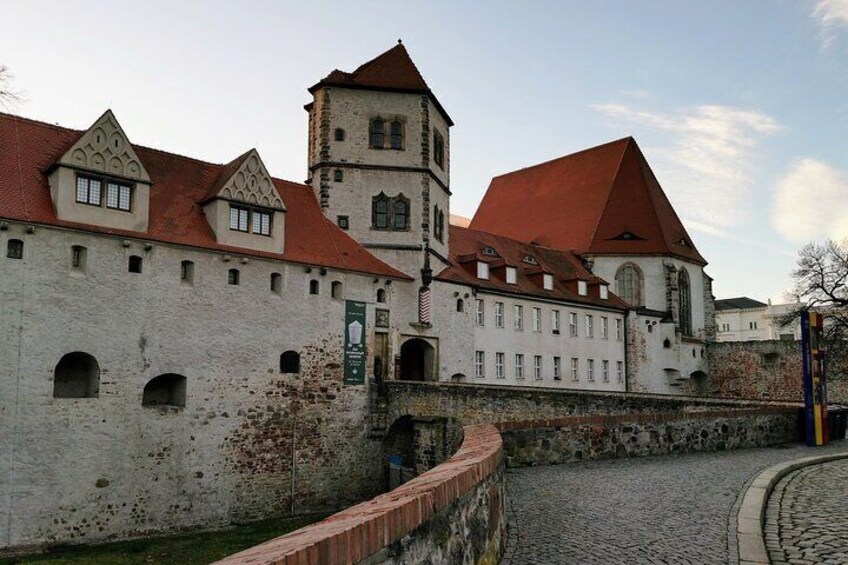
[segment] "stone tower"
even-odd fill
[[[309,114],[308,182],[314,189],[325,215],[381,259],[418,279],[426,263],[436,272],[445,264],[448,253],[449,191],[449,129],[453,123],[420,74],[403,45],[399,44],[350,73],[336,70],[309,89],[314,100],[305,107]]]

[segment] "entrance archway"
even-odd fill
[[[421,381],[432,380],[435,355],[435,350],[432,345],[423,339],[413,338],[403,343],[401,347],[400,380]]]

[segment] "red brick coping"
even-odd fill
[[[335,514],[322,521],[218,561],[216,565],[260,565],[345,564],[357,563],[410,533],[437,513],[467,493],[498,469],[503,460],[502,441],[497,429],[491,425],[472,425],[464,427],[464,440],[456,454],[447,461],[389,492]]]

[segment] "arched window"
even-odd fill
[[[642,275],[640,270],[635,265],[627,264],[620,267],[616,274],[616,293],[625,301],[632,306],[638,307],[644,305],[642,299]]]
[[[390,138],[391,148],[398,150],[403,149],[403,124],[399,121],[396,120],[390,123]]]
[[[340,281],[335,281],[331,283],[331,297],[335,299],[342,299],[342,292],[343,286]]]
[[[381,149],[384,147],[385,135],[385,124],[382,118],[376,118],[372,120],[371,119],[370,128],[369,144],[371,148],[377,148]]]
[[[395,198],[393,205],[393,228],[396,230],[405,230],[408,228],[409,202],[404,196],[399,196]]]
[[[389,198],[382,192],[373,198],[372,203],[372,226],[377,229],[389,229]]]
[[[300,356],[298,352],[289,350],[280,355],[280,373],[300,373]]]
[[[53,394],[54,398],[97,398],[99,394],[99,364],[92,355],[82,352],[75,352],[64,355],[54,369],[54,385]]]
[[[312,279],[309,283],[309,294],[314,295],[318,295],[319,293],[319,281],[314,279]]]
[[[462,298],[458,298],[456,304],[456,311],[459,312],[464,312],[464,301]]]
[[[23,241],[16,239],[10,239],[7,243],[7,257],[13,259],[22,259],[24,246]]]
[[[74,245],[71,249],[71,268],[78,271],[86,271],[87,250],[84,246]]]
[[[691,293],[690,281],[688,273],[685,269],[680,269],[678,276],[679,306],[679,326],[683,335],[688,336],[692,335]]]
[[[385,303],[386,301],[386,290],[381,288],[377,290],[377,294],[376,299],[378,303]]]
[[[180,272],[181,282],[189,285],[193,284],[194,272],[194,263],[191,261],[185,260],[181,262],[181,268]]]
[[[281,294],[282,288],[282,277],[280,273],[272,273],[270,276],[270,290],[277,294]]]
[[[228,274],[228,284],[233,285],[239,285],[240,281],[240,273],[238,269],[229,269]]]
[[[172,373],[156,376],[144,386],[142,405],[146,407],[160,407],[164,406],[179,407],[185,407],[186,401],[186,377]]]
[[[143,261],[142,257],[135,255],[131,255],[128,260],[128,272],[133,273],[142,273],[142,267]]]

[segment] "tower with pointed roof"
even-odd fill
[[[326,216],[376,255],[411,275],[419,277],[428,260],[436,269],[447,264],[449,203],[449,128],[454,124],[421,75],[403,44],[399,44],[351,72],[335,70],[309,89],[314,99],[305,107],[309,114],[308,179]]]

